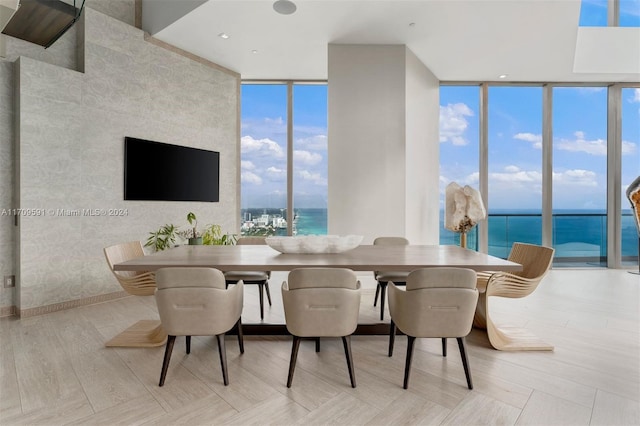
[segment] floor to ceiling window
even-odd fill
[[[640,176],[640,88],[622,88],[621,122],[622,126],[621,132],[622,146],[621,188],[622,192],[621,201],[622,205],[621,232],[621,261],[623,265],[638,265],[638,231],[633,217],[630,203],[626,196],[626,190],[633,181]]]
[[[514,242],[523,242],[541,244],[542,238],[542,87],[494,86],[489,88],[488,103],[488,232],[488,254],[506,258]]]
[[[607,87],[553,87],[553,246],[556,250],[554,260],[554,266],[606,266],[607,255]]]
[[[440,244],[459,244],[459,234],[455,233],[444,228],[444,208],[445,204],[444,195],[446,186],[451,182],[455,182],[462,186],[469,185],[478,189],[479,169],[479,86],[440,86],[440,116],[439,121],[440,131],[439,135],[440,143]],[[477,226],[468,234],[467,247],[478,249]]]
[[[328,171],[327,156],[327,84],[294,84],[293,89],[293,201],[295,216],[295,225],[294,233],[300,235],[319,235],[327,233],[327,175]]]
[[[288,83],[247,83],[242,85],[241,164],[241,235],[247,235],[326,234],[327,230],[327,139],[327,95],[326,84],[296,84]],[[289,116],[293,121],[289,127]]]
[[[279,84],[250,84],[242,86],[241,167],[241,212],[242,216],[241,235],[263,235],[286,234],[287,176],[287,86]]]

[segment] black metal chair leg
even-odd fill
[[[375,307],[377,305],[377,301],[379,296],[380,288],[380,284],[378,281],[376,288],[375,296],[374,298],[374,302],[373,306]]]
[[[320,352],[320,339],[321,338],[317,337],[315,339],[315,350],[316,352]]]
[[[392,358],[394,348],[394,344],[396,331],[396,327],[394,322],[391,318],[390,324],[389,341],[388,356]]]
[[[404,386],[403,384],[404,389],[408,389],[409,376],[410,374],[412,359],[414,345],[416,337],[411,336],[407,335],[408,338],[407,349],[405,368],[404,381]]]
[[[220,361],[223,377],[223,381],[225,386],[229,385],[228,384],[227,363],[226,358],[225,333],[216,335],[218,345]]]
[[[262,321],[264,318],[264,301],[263,290],[264,284],[262,283],[258,283],[259,295],[260,311],[260,315]]]
[[[471,375],[465,348],[465,341],[464,337],[460,338],[457,338],[458,345],[460,352],[466,377],[467,383],[469,389],[473,389],[473,387]]]
[[[380,286],[380,290],[381,288],[380,295],[380,304],[381,302],[380,309],[380,320],[384,320],[385,297],[387,284],[386,282],[382,283],[381,281]]]
[[[300,338],[296,336],[293,336],[292,349],[288,376],[287,383],[287,387],[290,388],[292,383],[297,357],[299,347],[300,343]]]
[[[343,336],[342,338],[346,359],[352,388],[356,388],[356,383],[353,364],[350,341],[350,336]]]
[[[189,354],[190,354],[191,348],[191,336],[186,336],[186,353]]]
[[[243,354],[244,352],[243,333],[241,318],[239,318],[236,325],[237,325],[238,337],[238,341],[240,353]]]
[[[267,280],[264,284],[265,289],[269,306],[273,305],[272,304],[270,292],[268,281]]]
[[[169,364],[173,347],[175,342],[176,336],[169,335],[167,339],[164,358],[159,382],[159,386],[164,386],[165,379]]]
[[[446,357],[447,355],[447,338],[442,338],[442,351],[443,357]]]

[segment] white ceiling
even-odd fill
[[[580,0],[415,0],[411,1],[341,0],[296,0],[297,12],[291,15],[279,15],[272,8],[273,0],[143,0],[143,25],[154,37],[240,73],[243,79],[327,79],[327,47],[328,43],[347,44],[405,44],[442,81],[498,81],[498,75],[507,74],[506,82],[640,82],[640,28],[579,28]],[[217,36],[223,32],[230,36],[226,40]],[[608,43],[593,43],[604,38]]]

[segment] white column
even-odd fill
[[[328,138],[329,148],[328,233],[333,234],[360,234],[365,236],[364,243],[370,243],[376,236],[405,235],[413,244],[437,244],[439,237],[438,225],[439,203],[439,148],[438,131],[439,109],[439,81],[404,45],[329,45],[328,96]]]

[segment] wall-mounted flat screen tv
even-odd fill
[[[129,137],[125,137],[124,146],[124,200],[193,201],[219,202],[219,152],[163,143]]]

